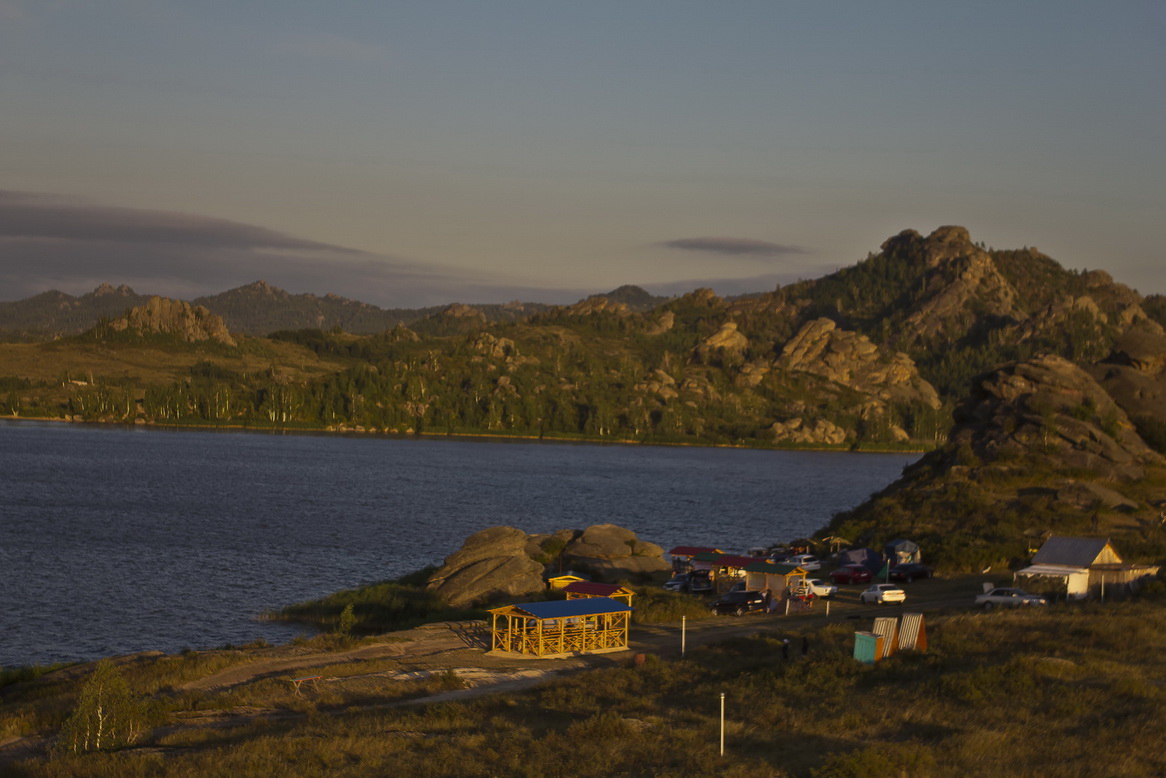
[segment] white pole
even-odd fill
[[[825,614],[828,618],[829,615],[830,609],[830,601],[828,598],[826,601],[825,610]]]
[[[725,694],[723,691],[720,695],[720,755],[724,756],[724,720],[725,698]]]
[[[682,659],[685,655],[686,649],[686,616],[682,616],[682,634],[681,649],[681,653]]]

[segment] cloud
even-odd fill
[[[0,291],[4,299],[15,300],[52,289],[80,295],[102,283],[127,284],[140,292],[188,299],[218,292],[262,279],[293,292],[331,293],[389,307],[419,307],[463,299],[467,289],[489,289],[489,277],[298,238],[258,226],[197,215],[107,206],[60,196],[0,190]]]
[[[787,255],[802,255],[811,253],[803,248],[744,238],[720,237],[697,237],[671,240],[657,244],[667,248],[735,256],[771,257]]]
[[[85,204],[72,199],[32,193],[0,190],[0,239],[43,239],[59,241],[97,241],[136,244],[167,244],[209,248],[314,250],[324,249],[345,252],[352,250],[295,238],[264,228],[220,219],[186,214]]]

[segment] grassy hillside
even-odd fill
[[[176,691],[181,686],[249,659],[239,653],[166,657],[126,664],[118,669],[143,720],[143,735],[132,747],[106,752],[24,757],[1,764],[13,776],[182,776],[209,775],[360,776],[385,773],[419,776],[582,776],[639,775],[848,777],[853,776],[1146,776],[1166,771],[1166,757],[1155,734],[1166,725],[1166,605],[1159,593],[1131,601],[988,614],[963,612],[927,617],[928,652],[900,654],[874,667],[852,660],[853,631],[867,622],[782,628],[693,650],[686,659],[649,657],[640,668],[629,662],[585,671],[531,689],[460,702],[394,707],[391,703],[460,687],[458,672],[435,673],[424,680],[364,684],[354,696],[325,690],[298,696],[272,678],[214,692]],[[91,673],[62,671],[5,687],[0,702],[8,732],[63,725]],[[338,664],[324,671],[336,679],[377,670],[375,661],[361,666]],[[725,756],[718,755],[720,695],[725,697]],[[795,647],[789,660],[781,659],[784,638]]]

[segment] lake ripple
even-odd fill
[[[667,549],[681,543],[739,550],[805,535],[894,480],[915,455],[777,451],[273,434],[108,427],[28,422],[0,422],[0,593],[0,666],[80,660],[153,649],[169,652],[263,639],[283,643],[305,628],[255,620],[261,611],[416,570],[453,552],[469,534],[493,525],[511,525],[531,533],[614,522]]]

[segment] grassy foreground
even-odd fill
[[[1161,733],[1166,730],[1166,601],[1160,595],[1136,600],[1018,612],[958,612],[928,617],[929,652],[899,655],[872,668],[851,660],[852,633],[870,622],[839,622],[806,631],[764,632],[690,652],[687,659],[649,657],[640,667],[628,662],[577,673],[524,692],[502,693],[470,701],[392,708],[384,703],[459,686],[453,673],[437,674],[424,682],[379,686],[340,700],[330,692],[294,698],[270,678],[217,693],[176,693],[174,685],[240,660],[225,655],[170,657],[120,668],[132,692],[150,700],[151,730],[135,746],[107,752],[29,756],[0,764],[5,776],[359,776],[383,774],[422,776],[831,776],[1146,776],[1166,772]],[[68,669],[0,689],[0,738],[33,725],[64,721],[85,677]],[[197,713],[249,712],[234,725],[173,727]],[[720,693],[725,693],[725,756],[717,754]],[[793,638],[791,658],[782,660],[781,638]],[[799,651],[803,633],[810,643],[806,657]]]

